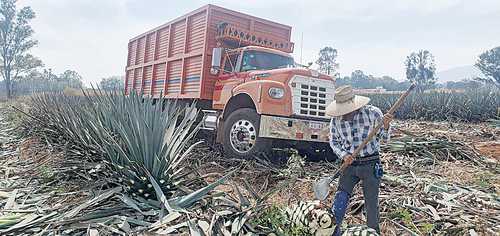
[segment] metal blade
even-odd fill
[[[330,183],[334,180],[334,176],[331,176],[320,179],[320,180],[315,182],[313,185],[314,194],[316,199],[319,200],[323,201],[324,200],[328,197],[330,189]]]

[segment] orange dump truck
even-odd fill
[[[291,55],[294,45],[290,40],[292,27],[212,5],[207,5],[131,39],[128,45],[128,54],[126,70],[125,92],[129,93],[134,90],[147,96],[163,99],[180,99],[188,101],[196,101],[203,111],[203,128],[215,131],[217,142],[222,143],[225,153],[232,156],[247,157],[280,146],[291,146],[309,155],[317,154],[329,150],[328,141],[328,119],[325,114],[326,106],[333,100],[334,88],[334,78],[296,64]]]

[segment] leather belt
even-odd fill
[[[380,160],[379,153],[376,153],[362,157],[356,158],[356,160],[350,165],[362,165],[369,164],[377,162],[381,161]]]

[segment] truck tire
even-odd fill
[[[260,125],[260,116],[254,109],[248,108],[243,108],[233,111],[224,123],[223,136],[223,145],[224,153],[228,156],[248,159],[260,154],[268,152],[269,140],[267,140],[258,136]]]

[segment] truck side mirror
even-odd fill
[[[215,75],[219,73],[220,68],[222,59],[223,49],[224,48],[213,48],[212,56],[212,60],[210,73],[213,75]]]

